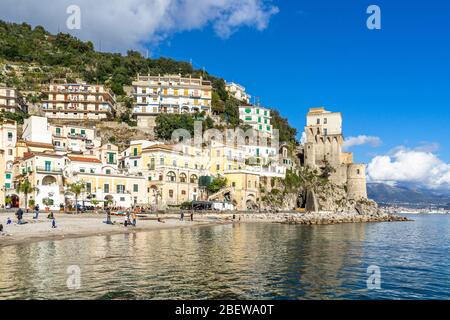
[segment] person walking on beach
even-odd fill
[[[180,221],[184,221],[184,212],[182,212],[180,216]]]
[[[19,225],[22,224],[23,212],[24,211],[20,208],[19,208],[16,213],[17,219],[18,219],[18,223]]]
[[[135,211],[133,211],[132,216],[132,224],[135,228],[137,224],[137,215]]]
[[[34,206],[35,216],[34,215],[33,219],[38,219],[39,213],[39,206],[37,203],[35,207]]]
[[[56,223],[56,221],[54,217],[53,216],[52,223],[52,229],[57,228]]]
[[[111,225],[113,224],[111,220],[111,211],[109,207],[107,207],[106,210],[106,224]]]
[[[190,217],[191,222],[193,222],[194,218],[194,214],[192,213],[191,212]]]

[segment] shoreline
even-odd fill
[[[0,213],[0,223],[5,228],[0,236],[0,248],[27,243],[33,243],[43,241],[61,240],[97,236],[102,236],[122,234],[133,234],[139,232],[146,232],[169,229],[177,229],[238,223],[271,223],[295,225],[325,225],[349,223],[363,223],[412,221],[405,217],[390,215],[361,215],[349,213],[337,213],[323,212],[306,214],[289,212],[283,213],[259,213],[247,212],[225,213],[194,213],[194,221],[190,221],[189,213],[185,214],[185,221],[180,221],[180,213],[166,213],[158,215],[164,223],[158,222],[155,214],[143,216],[139,216],[136,228],[132,226],[127,227],[123,226],[124,217],[112,216],[113,225],[104,224],[105,214],[69,214],[59,213],[55,214],[57,229],[51,229],[51,220],[47,219],[46,214],[41,213],[38,221],[32,219],[33,213],[25,214],[24,220],[27,224],[17,225],[15,216],[11,212],[5,213]],[[8,217],[14,220],[12,225],[5,225]]]

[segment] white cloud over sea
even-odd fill
[[[398,183],[407,184],[433,189],[450,189],[450,164],[445,162],[438,157],[440,156],[429,150],[436,150],[434,145],[427,149],[422,146],[415,149],[410,149],[403,147],[396,148],[387,154],[374,157],[369,164],[367,170],[368,180],[372,182],[380,182],[394,185]]]
[[[128,49],[142,49],[145,44],[156,45],[174,33],[200,29],[211,26],[219,37],[226,38],[230,36],[241,27],[249,27],[261,31],[267,28],[271,17],[278,13],[279,9],[268,0],[122,0],[0,0],[0,19],[13,22],[27,22],[34,26],[41,25],[52,32],[68,32],[85,40],[91,40],[97,47],[101,40],[102,49],[122,52]],[[81,30],[67,30],[66,21],[69,16],[66,12],[67,8],[72,5],[80,6],[81,12]]]

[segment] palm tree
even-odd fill
[[[25,196],[25,210],[28,206],[28,195],[38,189],[34,187],[33,187],[29,180],[27,179],[26,179],[22,181],[17,185],[16,190],[19,193],[23,193]]]
[[[82,182],[76,182],[68,185],[68,190],[75,195],[75,200],[76,214],[78,214],[78,198],[81,193],[85,190],[85,184]]]

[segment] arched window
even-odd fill
[[[194,175],[191,175],[190,179],[190,183],[194,183],[194,184],[198,183],[198,179],[197,175],[193,174]]]
[[[357,169],[356,171],[358,176],[359,174],[360,176],[360,169]]]
[[[180,182],[182,183],[186,183],[187,181],[187,177],[185,173],[181,173],[180,176]]]
[[[173,172],[169,172],[166,177],[167,178],[167,182],[176,182],[176,174]]]

